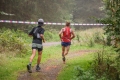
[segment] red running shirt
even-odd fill
[[[71,42],[71,28],[70,27],[66,27],[62,29],[63,34],[62,37],[62,42]]]

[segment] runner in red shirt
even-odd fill
[[[70,22],[66,22],[66,26],[60,30],[62,31],[59,32],[59,36],[61,40],[62,50],[62,55],[63,63],[65,63],[65,57],[68,53],[70,48],[71,42],[71,41],[75,36],[74,32],[73,31],[70,27]]]

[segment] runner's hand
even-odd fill
[[[62,42],[62,37],[61,40]]]
[[[45,40],[42,41],[45,43]]]

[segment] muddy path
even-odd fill
[[[63,64],[62,60],[62,56],[61,58],[53,59],[48,59],[45,63],[41,63],[40,65],[41,69],[40,72],[36,72],[35,67],[32,67],[32,73],[28,73],[27,70],[25,72],[21,72],[19,75],[17,80],[57,80],[57,77],[59,73],[66,64]],[[66,61],[67,61],[73,58],[74,57],[78,57],[85,54],[93,52],[95,52],[95,50],[81,50],[79,51],[78,51],[74,53],[70,53],[65,57],[67,58]],[[52,44],[54,43],[49,43]]]
[[[32,73],[28,73],[27,71],[19,73],[21,74],[19,75],[17,80],[56,80],[58,73],[59,75],[60,70],[62,70],[62,68],[67,64],[63,64],[62,61],[62,59],[50,59],[48,60],[46,61],[48,62],[43,63],[39,66],[41,66],[41,68],[40,72],[36,72],[35,69],[35,67],[32,68],[33,73],[32,71]],[[73,54],[71,53],[67,55],[67,59],[69,59],[69,60],[73,58],[74,57],[78,57],[84,54],[91,53],[89,52],[94,52],[94,50],[81,50],[77,52],[76,52]]]

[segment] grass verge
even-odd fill
[[[72,59],[68,60],[66,64],[59,74],[57,78],[57,80],[89,80],[87,79],[91,80],[95,80],[96,77],[95,76],[92,72],[93,67],[92,65],[94,60],[96,60],[97,56],[96,58],[97,52],[93,52],[93,53],[86,54],[76,57]],[[107,56],[108,54],[108,53],[113,56],[115,53],[112,47],[105,46],[104,49],[104,54],[105,52],[104,56]],[[94,47],[90,48],[86,46],[81,46],[82,48],[80,49],[86,49],[87,47],[87,50],[92,49],[100,51],[103,51],[103,46],[101,45],[97,45]],[[103,80],[102,78],[101,80]]]
[[[75,72],[74,71],[76,70],[74,70],[76,66],[80,66],[82,68],[86,70],[90,67],[90,63],[93,59],[93,54],[91,53],[87,54],[86,54],[76,58],[74,58],[68,61],[67,63],[61,72],[60,72],[58,77],[57,80],[72,80],[74,76]]]

